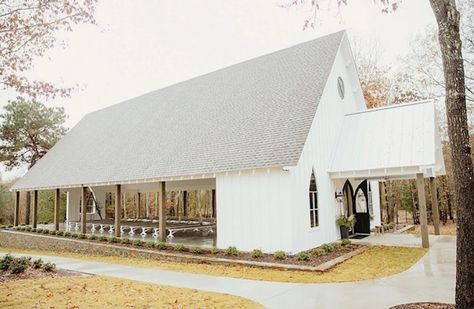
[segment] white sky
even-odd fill
[[[359,37],[379,42],[383,62],[396,65],[397,56],[404,54],[407,50],[412,36],[435,22],[428,0],[417,0],[403,1],[399,10],[392,14],[382,14],[372,0],[354,0],[337,16],[335,7],[329,13],[325,13],[315,30],[302,30],[303,21],[310,13],[302,9],[284,9],[277,7],[286,0],[188,0],[184,1],[110,0],[101,0],[98,5],[96,17],[99,26],[83,25],[75,28],[73,32],[59,34],[67,43],[66,49],[58,47],[48,53],[48,57],[37,60],[37,64],[31,72],[31,77],[71,85],[78,84],[79,88],[68,98],[45,103],[49,105],[64,106],[69,117],[67,127],[75,125],[85,114],[159,88],[233,64],[305,41],[345,28]],[[2,106],[16,95],[10,91],[0,91],[0,102]],[[329,0],[334,6],[335,0]]]

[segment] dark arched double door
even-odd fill
[[[352,186],[347,179],[343,189],[344,201],[344,214],[347,216],[354,215],[356,222],[353,229],[352,233],[359,234],[370,234],[370,225],[369,200],[369,191],[368,182],[369,181],[365,180],[359,184],[359,185],[354,192]]]

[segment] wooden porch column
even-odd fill
[[[426,200],[423,174],[421,173],[417,173],[416,176],[416,183],[418,195],[418,200],[420,212],[420,220],[421,230],[422,246],[424,248],[429,248],[429,242],[427,222]]]
[[[86,206],[87,201],[86,197],[87,191],[86,187],[83,186],[81,189],[81,199],[82,203],[81,212],[81,233],[84,234],[86,233],[86,228],[87,210],[87,204]]]
[[[183,217],[187,218],[187,191],[183,191]]]
[[[216,218],[216,190],[214,189],[212,189],[211,193],[211,197],[212,213],[212,218]]]
[[[33,192],[33,208],[32,221],[33,228],[37,228],[37,224],[38,218],[37,216],[38,212],[38,192],[39,191],[35,190]]]
[[[121,186],[119,183],[116,187],[115,207],[115,234],[116,238],[121,236],[120,230],[121,226],[121,222],[122,210],[121,208],[122,204],[122,197]]]
[[[165,206],[166,200],[166,186],[164,181],[160,183],[160,190],[159,211],[159,239],[162,243],[166,241],[166,204]]]
[[[437,188],[436,181],[435,177],[430,177],[431,196],[432,198],[432,206],[433,220],[435,235],[440,235],[440,230],[439,226],[440,222],[439,215],[438,201],[437,194]]]
[[[137,196],[138,194],[137,210],[137,214],[136,218],[138,219],[140,218],[141,210],[141,194],[139,191],[138,193]]]
[[[15,194],[15,200],[14,217],[14,226],[18,226],[19,224],[19,214],[20,204],[19,206],[20,200],[20,191],[16,191]]]
[[[54,230],[57,231],[59,230],[59,217],[60,199],[60,190],[58,187],[56,190],[55,188],[54,209]]]

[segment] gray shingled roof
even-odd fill
[[[31,169],[25,176],[15,183],[13,190],[23,190],[37,188],[58,187],[165,177],[170,177],[267,167],[296,165],[298,161],[344,32],[339,32],[244,62],[152,92],[92,113],[88,114]]]

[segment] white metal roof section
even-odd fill
[[[346,115],[340,137],[333,154],[333,161],[329,172],[332,178],[382,178],[386,177],[401,178],[413,177],[417,173],[423,172],[427,176],[444,175],[444,163],[438,129],[436,122],[434,102],[430,100],[377,108]]]

